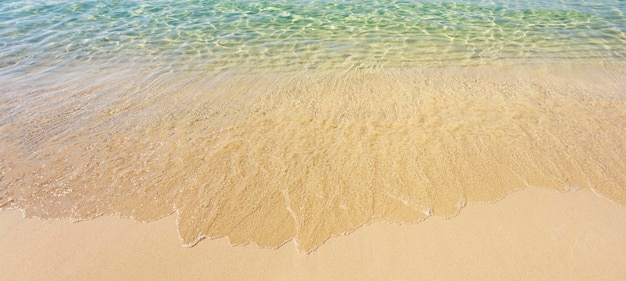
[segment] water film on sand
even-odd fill
[[[104,215],[128,216],[146,222],[176,213],[182,243],[192,246],[203,238],[228,237],[233,244],[255,243],[262,247],[277,247],[293,239],[301,251],[310,252],[331,238],[377,220],[398,223],[418,222],[430,216],[453,217],[466,203],[491,202],[530,185],[558,189],[586,188],[626,206],[626,67],[622,65],[574,64],[352,70],[348,72],[308,71],[281,73],[223,73],[212,77],[167,73],[110,75],[103,77],[82,72],[67,80],[38,85],[11,83],[0,87],[0,209],[22,209],[26,217],[88,219]]]

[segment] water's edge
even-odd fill
[[[274,248],[294,239],[299,250],[310,253],[328,239],[377,221],[400,223],[418,222],[430,216],[453,217],[468,203],[496,201],[525,186],[541,186],[563,191],[575,188],[588,188],[622,205],[626,204],[625,149],[626,69],[625,65],[562,64],[558,65],[535,65],[392,69],[349,73],[315,72],[232,75],[209,79],[172,77],[153,80],[128,76],[91,88],[71,82],[57,86],[61,97],[43,87],[51,102],[0,103],[7,122],[0,129],[4,149],[0,153],[0,207],[7,209],[21,209],[26,217],[89,219],[110,214],[148,222],[176,213],[179,233],[184,245],[192,246],[203,238],[228,237],[233,244],[257,243],[261,248]]]

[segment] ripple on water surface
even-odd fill
[[[626,8],[623,1],[563,1],[516,3],[509,1],[393,1],[389,0],[367,1],[194,1],[103,1],[53,2],[27,1],[0,6],[1,69],[9,70],[34,71],[87,62],[105,66],[126,63],[146,65],[165,71],[195,70],[217,72],[229,69],[265,71],[287,71],[307,69],[335,69],[372,68],[384,66],[425,66],[489,64],[507,62],[625,59],[626,31]]]
[[[104,215],[120,215],[148,221],[176,213],[181,239],[190,246],[204,237],[229,237],[234,244],[253,242],[265,247],[276,247],[294,238],[300,250],[311,251],[328,239],[374,221],[417,222],[431,215],[453,217],[467,202],[491,202],[529,185],[559,189],[590,188],[616,202],[626,205],[626,109],[625,22],[623,1],[565,1],[510,3],[512,1],[320,1],[25,1],[0,6],[0,175],[0,209],[22,209],[26,216],[82,220]]]

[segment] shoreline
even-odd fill
[[[12,119],[0,132],[7,148],[0,155],[0,167],[6,173],[0,185],[6,185],[0,206],[23,209],[27,217],[90,219],[102,215],[117,215],[149,222],[178,212],[179,230],[186,244],[193,244],[203,237],[229,237],[236,243],[256,242],[265,247],[275,247],[296,236],[300,249],[308,252],[332,237],[373,221],[416,222],[430,215],[451,217],[467,202],[490,202],[524,186],[542,186],[562,190],[573,186],[591,189],[625,206],[623,188],[625,184],[623,155],[624,125],[624,65],[619,67],[547,66],[536,67],[484,68],[435,70],[305,76],[276,74],[234,77],[218,82],[202,81],[129,86],[65,95],[63,87],[46,102],[15,101],[6,105]]]
[[[205,239],[192,248],[183,247],[176,231],[174,215],[147,224],[114,217],[105,217],[74,223],[64,220],[23,219],[19,211],[0,211],[0,259],[6,280],[18,278],[22,280],[58,279],[109,280],[115,279],[152,280],[216,278],[221,280],[262,279],[285,280],[330,280],[350,277],[371,280],[385,278],[404,279],[418,277],[433,280],[540,280],[557,278],[563,280],[616,280],[626,274],[626,261],[621,254],[626,251],[626,241],[619,235],[626,230],[626,208],[599,196],[587,189],[562,193],[552,190],[531,187],[511,194],[494,204],[469,204],[453,219],[431,218],[416,224],[375,223],[362,227],[347,235],[332,238],[310,254],[298,253],[293,242],[288,242],[278,249],[260,249],[257,245],[232,246],[226,238],[213,240]]]

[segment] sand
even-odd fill
[[[332,238],[311,254],[299,253],[291,241],[278,249],[260,249],[257,245],[232,246],[227,239],[204,240],[192,248],[182,248],[173,216],[149,224],[113,217],[104,217],[78,223],[61,220],[23,219],[18,211],[0,211],[0,280],[619,280],[626,275],[626,208],[596,195],[590,189],[561,193],[551,190],[530,188],[512,194],[495,204],[466,206],[458,216],[451,219],[432,217],[418,224],[401,225],[376,223],[363,227],[348,235]]]
[[[153,221],[178,213],[178,229],[185,244],[192,245],[204,237],[227,237],[235,243],[254,243],[271,248],[296,238],[298,250],[312,251],[329,238],[375,221],[414,223],[430,215],[452,218],[465,203],[490,202],[527,186],[552,188],[559,191],[591,188],[614,201],[626,206],[626,145],[626,64],[554,64],[395,69],[341,73],[309,70],[295,73],[224,74],[221,78],[179,79],[183,73],[154,78],[144,85],[146,78],[117,81],[93,88],[72,83],[24,96],[44,96],[48,99],[31,101],[16,99],[0,107],[10,113],[0,131],[0,209],[22,209],[27,217],[89,219],[103,215],[131,217],[140,221]]]

